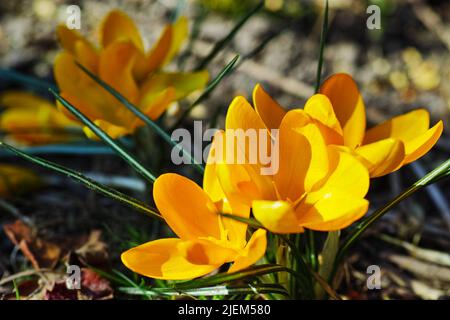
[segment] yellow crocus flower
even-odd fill
[[[7,164],[0,164],[0,197],[14,197],[21,194],[32,191],[34,189],[40,186],[42,183],[41,179],[32,171],[28,169]]]
[[[364,102],[356,84],[348,74],[335,74],[326,80],[320,88],[320,93],[312,96],[304,106],[303,112],[317,123],[326,138],[327,143],[341,145],[349,152],[357,156],[368,169],[371,177],[377,177],[385,175],[397,170],[403,166],[416,160],[428,152],[438,140],[443,130],[442,120],[430,128],[428,110],[418,109],[391,119],[366,131],[366,119]],[[287,112],[265,92],[258,84],[253,93],[256,110],[268,128],[277,128]]]
[[[36,145],[63,142],[77,139],[76,135],[70,134],[69,130],[80,129],[79,124],[69,119],[57,109],[55,105],[44,99],[31,93],[18,91],[9,91],[0,95],[0,106],[5,108],[0,115],[0,128],[7,137],[20,144],[29,145]]]
[[[214,202],[204,190],[191,180],[177,174],[168,173],[162,175],[155,181],[153,194],[156,205],[166,222],[178,237],[161,239],[149,242],[131,249],[123,253],[121,257],[125,266],[137,273],[154,278],[170,280],[184,280],[203,276],[217,269],[224,264],[232,262],[229,272],[241,270],[255,263],[264,255],[266,248],[266,231],[262,229],[255,231],[248,242],[246,239],[247,225],[228,218],[224,218],[218,214],[223,211],[248,217],[249,212],[248,208],[239,206],[239,210],[231,210],[231,206],[225,200]]]
[[[55,59],[54,74],[62,96],[92,120],[112,137],[119,137],[134,132],[137,127],[142,126],[143,122],[75,65],[76,60],[120,93],[152,119],[157,119],[168,107],[171,103],[184,97],[190,93],[205,86],[208,80],[208,72],[204,71],[186,73],[166,72],[162,70],[179,51],[188,33],[188,24],[187,19],[183,17],[173,24],[167,25],[156,43],[149,51],[145,52],[143,42],[137,28],[131,19],[122,12],[115,10],[109,13],[100,25],[100,50],[74,30],[69,29],[62,25],[58,27],[57,35],[64,50]],[[86,133],[91,139],[96,137],[89,129],[85,128]]]
[[[226,129],[221,138],[213,140],[212,151],[217,158],[215,163],[208,163],[205,172],[204,188],[215,199],[220,199],[223,193],[233,203],[238,203],[252,208],[253,215],[270,231],[278,233],[296,233],[303,232],[305,228],[322,231],[338,230],[346,227],[364,215],[368,208],[368,201],[364,199],[369,187],[369,174],[364,165],[349,153],[336,146],[328,145],[318,125],[303,113],[296,110],[286,112],[278,126],[278,147],[272,146],[271,153],[278,152],[279,166],[277,171],[270,175],[262,175],[262,162],[241,164],[227,160],[227,154],[231,149],[226,146],[230,139],[226,134],[228,130],[262,130],[269,134],[265,124],[244,97],[236,97],[230,105],[226,118]],[[245,154],[246,159],[250,158],[248,146],[239,150]],[[224,148],[221,152],[217,152],[220,147]],[[225,141],[222,145],[216,141]]]

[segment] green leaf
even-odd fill
[[[316,78],[316,83],[315,92],[318,93],[319,91],[320,86],[321,82],[321,78],[323,62],[323,57],[328,26],[328,0],[326,0],[324,12],[324,17],[321,31],[320,40],[319,58],[318,62]]]
[[[261,9],[264,5],[264,1],[260,1],[257,6],[256,6],[243,17],[232,29],[226,36],[215,44],[211,51],[204,59],[199,62],[195,69],[198,71],[204,69],[214,58],[234,37],[237,33],[251,17]]]
[[[357,225],[347,237],[339,250],[336,263],[339,263],[351,245],[372,225],[376,222],[393,207],[416,192],[427,186],[437,182],[449,176],[450,176],[450,158],[435,169],[416,182],[385,205],[364,219],[359,223]]]
[[[105,132],[90,120],[86,116],[57,93],[51,89],[48,89],[62,105],[77,118],[98,136],[102,140],[106,143],[120,156],[128,163],[139,173],[145,178],[151,182],[155,182],[156,177],[149,171],[136,159],[127,152],[119,143],[115,141]]]
[[[151,217],[163,220],[161,216],[155,209],[144,203],[134,198],[128,196],[114,189],[98,183],[77,172],[41,158],[29,155],[1,141],[0,142],[0,147],[4,148],[24,159],[41,166],[63,174],[76,181],[83,184],[90,189],[116,200]]]
[[[241,222],[242,222],[255,229],[260,229],[258,228],[265,229],[265,227],[257,220],[252,218],[248,218],[242,217],[236,215],[224,213],[220,213],[221,216],[227,218]]]
[[[161,137],[168,143],[182,152],[186,156],[191,160],[197,170],[202,174],[205,172],[203,166],[197,163],[189,152],[186,150],[179,144],[172,140],[170,136],[157,124],[137,107],[126,99],[126,98],[117,91],[86,68],[77,62],[76,61],[77,66],[112,95],[127,108],[132,112],[147,125],[157,134]]]
[[[290,269],[280,265],[273,265],[268,264],[264,265],[253,266],[243,270],[231,273],[222,273],[209,277],[192,280],[182,283],[178,283],[172,288],[177,290],[181,290],[193,288],[198,288],[208,286],[212,286],[225,283],[262,275],[267,274],[279,272],[290,272]]]
[[[333,269],[334,263],[339,246],[340,231],[332,231],[327,233],[328,234],[322,249],[322,261],[319,267],[318,274],[324,279],[329,279]],[[315,289],[317,297],[322,297],[324,292],[321,286],[317,285]]]
[[[18,83],[32,88],[43,92],[47,92],[48,88],[52,88],[54,91],[58,91],[58,89],[55,85],[44,80],[25,75],[16,71],[12,70],[4,69],[0,68],[0,78],[10,81]]]
[[[209,96],[211,93],[224,78],[228,75],[235,69],[234,66],[239,59],[239,55],[236,55],[219,73],[208,85],[200,96],[187,108],[183,112],[173,127],[176,128],[180,126],[183,121],[194,107],[196,106]]]
[[[118,287],[119,291],[132,295],[140,295],[144,294],[154,296],[178,296],[182,295],[195,296],[224,296],[236,294],[252,294],[254,295],[266,293],[272,293],[284,295],[288,295],[287,291],[281,286],[277,284],[249,284],[245,285],[204,287],[200,288],[181,290],[177,290],[165,288],[150,288],[146,291],[141,288],[129,287]]]

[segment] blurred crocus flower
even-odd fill
[[[436,143],[443,131],[443,121],[439,122],[430,128],[430,119],[428,111],[424,109],[418,109],[391,119],[366,131],[366,118],[364,102],[356,84],[348,74],[335,74],[326,80],[320,88],[320,93],[312,96],[306,103],[303,109],[297,109],[319,125],[327,143],[338,145],[354,155],[368,168],[371,177],[377,177],[385,175],[397,170],[403,166],[416,160],[426,154]],[[256,110],[268,128],[277,128],[287,112],[277,103],[258,85],[254,91],[255,106]]]
[[[80,135],[76,135],[74,131],[81,131],[79,124],[69,119],[57,109],[55,104],[53,104],[47,100],[31,93],[19,91],[9,91],[0,95],[0,106],[4,108],[0,115],[0,129],[5,136],[18,144],[29,145],[37,145],[72,141],[80,138]]]
[[[238,271],[256,263],[266,252],[266,231],[262,229],[256,230],[247,242],[247,225],[228,218],[224,218],[218,213],[226,212],[248,217],[249,213],[248,208],[235,208],[223,201],[213,202],[208,193],[191,180],[177,174],[168,173],[162,175],[155,181],[153,193],[155,202],[158,208],[166,222],[178,237],[160,239],[143,244],[127,251],[122,254],[122,261],[127,267],[137,273],[154,278],[170,280],[180,280],[191,279],[205,275],[217,269],[225,263],[233,263],[228,272]]]
[[[107,15],[100,26],[100,48],[96,47],[74,30],[70,30],[65,26],[59,26],[57,31],[60,42],[64,50],[56,57],[54,71],[56,80],[62,96],[92,120],[112,137],[118,137],[132,133],[135,129],[144,124],[133,113],[123,106],[110,94],[76,66],[76,61],[81,64],[120,93],[152,119],[157,119],[172,103],[205,86],[208,79],[207,71],[181,73],[177,72],[167,72],[162,70],[173,58],[179,51],[188,33],[188,23],[186,18],[182,17],[172,24],[166,26],[159,39],[150,50],[146,51],[138,30],[134,23],[127,15],[120,11],[114,10]],[[96,137],[89,129],[85,128],[86,135],[91,138]]]
[[[10,197],[25,193],[33,190],[41,185],[41,179],[35,173],[28,169],[7,164],[0,164],[0,197]]]

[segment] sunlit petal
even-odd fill
[[[196,239],[200,237],[214,237],[220,240],[219,216],[218,212],[214,204],[205,192],[194,182],[180,175],[168,173],[158,177],[154,184],[153,194],[156,205],[164,218],[173,231],[182,239]]]
[[[360,145],[363,139],[366,125],[365,107],[362,97],[354,80],[347,74],[340,73],[329,77],[322,85],[319,92],[326,95],[330,100],[337,118],[339,121],[344,134],[344,141],[347,146],[354,148]]]
[[[269,130],[270,129],[277,129],[279,126],[286,112],[282,107],[265,92],[261,85],[257,84],[253,91],[253,101],[255,109]]]

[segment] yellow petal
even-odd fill
[[[393,138],[399,139],[405,142],[413,139],[428,130],[429,126],[429,114],[427,110],[423,109],[418,109],[402,115],[394,117],[368,130],[365,135],[364,144],[371,143],[382,139]]]
[[[362,146],[355,149],[356,155],[360,156],[360,159],[369,171],[371,177],[379,177],[390,173],[400,168],[403,163],[405,156],[405,148],[403,142],[397,139],[389,138],[391,139],[385,139]]]
[[[168,55],[171,48],[173,31],[173,25],[167,25],[158,40],[149,52],[146,57],[146,64],[145,68],[147,73],[153,72],[155,70],[159,69],[163,64],[165,60]]]
[[[305,192],[309,191],[325,177],[328,171],[328,153],[323,136],[320,130],[314,123],[308,122],[308,119],[303,110],[292,110],[287,113],[280,126],[279,137],[280,148],[279,146],[280,163],[278,172],[274,178],[281,199],[288,199],[292,201],[296,201]]]
[[[349,75],[341,73],[342,74],[336,74],[327,79],[321,86],[320,93],[326,95],[330,100],[337,118],[343,131],[345,145],[354,148],[360,145],[364,136],[366,121],[364,103],[357,86],[353,79]]]
[[[252,205],[252,212],[256,219],[266,228],[272,232],[284,234],[287,233],[298,233],[303,232],[303,228],[300,226],[293,208],[291,204],[285,201],[277,201],[255,200]]]
[[[2,164],[0,167],[0,196],[6,197],[9,196],[16,196],[30,191],[40,186],[41,184],[41,179],[35,173],[28,169],[14,166],[10,165]]]
[[[9,137],[16,141],[30,145],[43,144],[57,142],[68,141],[75,138],[68,133],[64,132],[65,128],[76,127],[76,123],[71,121],[60,112],[55,106],[45,99],[27,92],[14,91],[10,91],[0,95],[0,105],[6,109],[0,114],[0,128],[7,133],[10,133]]]
[[[253,102],[255,106],[256,111],[266,125],[268,129],[277,129],[279,126],[286,112],[281,106],[266,93],[260,84],[257,84],[253,91]]]
[[[157,178],[154,184],[153,196],[156,204],[163,217],[174,232],[181,238],[186,240],[191,239],[196,239],[200,237],[213,237],[220,240],[219,216],[218,212],[214,204],[205,192],[194,182],[178,174],[163,174]]]
[[[207,248],[204,244],[173,238],[168,238],[149,242],[128,250],[121,255],[121,259],[125,266],[135,272],[145,276],[159,279],[172,280],[183,280],[196,278],[207,274],[218,268],[225,261],[213,261],[213,263],[209,262],[208,252]]]
[[[146,94],[162,91],[168,87],[173,87],[176,91],[176,99],[178,100],[183,98],[192,92],[203,88],[207,83],[209,76],[207,71],[199,71],[201,72],[183,73],[167,73],[159,72],[151,76],[142,86],[141,90]]]
[[[124,127],[115,125],[110,123],[109,122],[104,120],[99,119],[94,121],[94,123],[110,136],[111,138],[115,139],[126,135],[130,133],[130,132],[131,131]],[[96,140],[100,140],[100,138],[92,131],[87,127],[86,126],[82,128],[84,132],[89,139]]]
[[[187,37],[189,32],[188,19],[182,15],[172,26],[171,43],[170,48],[164,60],[163,65],[168,64],[173,58],[179,52],[181,48],[183,43]]]
[[[78,41],[75,45],[75,54],[79,63],[89,70],[94,73],[98,73],[99,60],[99,56],[95,50],[88,44],[86,42]]]
[[[330,144],[342,144],[343,142],[342,138],[343,132],[340,124],[334,112],[333,107],[330,101],[327,96],[320,94],[316,94],[309,98],[304,107],[304,111],[314,119],[318,121],[322,124],[327,128],[327,135],[334,136],[326,139],[330,141]]]
[[[35,107],[36,109],[45,108],[51,109],[55,106],[48,101],[38,96],[28,92],[16,91],[7,91],[0,95],[0,105],[4,108],[24,108]]]
[[[419,109],[393,118],[367,131],[364,141],[365,144],[388,138],[395,138],[401,140],[405,146],[405,159],[404,164],[414,161],[422,156],[432,148],[439,138],[442,132],[443,128],[442,122],[438,122],[435,126],[429,129],[429,113],[424,109]]]
[[[113,111],[117,103],[114,98],[95,82],[79,68],[75,64],[72,56],[68,53],[62,52],[55,58],[54,73],[57,84],[61,91],[61,96],[67,100],[84,114],[91,119],[105,119],[116,124],[120,123],[120,119],[116,119],[116,115]],[[70,118],[73,119],[73,116],[62,107],[59,108]]]
[[[102,51],[100,56],[99,75],[101,79],[111,86],[125,97],[132,103],[136,103],[139,96],[139,91],[132,72],[133,64],[136,54],[136,50],[133,44],[129,42],[115,42]]]
[[[88,46],[90,51],[95,52],[95,48],[80,34],[75,30],[67,28],[67,26],[63,25],[59,25],[57,28],[57,36],[60,43],[63,48],[78,58],[81,58],[77,55],[76,46],[77,43],[82,42],[87,48]]]
[[[207,162],[204,173],[203,184],[203,189],[208,195],[210,199],[214,202],[221,212],[237,215],[243,217],[249,217],[250,211],[250,207],[240,202],[227,199],[220,183],[216,170],[216,164],[211,161]],[[246,242],[246,238],[247,224],[228,218],[223,218],[222,221],[224,229],[228,231],[228,239],[232,242],[236,244],[236,246],[240,246]],[[214,152],[217,140],[213,139],[210,151],[210,154]],[[217,131],[216,135],[220,135],[222,133]]]
[[[369,203],[364,199],[344,196],[332,196],[319,201],[302,216],[301,220],[304,227],[310,229],[320,231],[333,231],[343,229],[361,218],[367,212]]]
[[[441,135],[443,131],[443,122],[439,121],[436,125],[431,128],[424,133],[414,139],[410,140],[405,143],[405,151],[406,155],[405,160],[405,164],[410,163],[416,160],[421,157],[425,154],[434,146]]]
[[[229,107],[226,118],[226,128],[223,140],[223,156],[222,163],[217,164],[222,168],[218,170],[221,183],[223,188],[228,196],[226,185],[235,187],[237,197],[240,193],[245,197],[251,196],[261,195],[265,198],[270,197],[274,193],[271,177],[263,172],[263,168],[269,166],[261,163],[261,154],[270,155],[271,143],[271,139],[270,135],[261,119],[247,101],[242,97],[236,97],[232,102]],[[226,181],[230,181],[229,185]]]
[[[323,179],[323,183],[319,185],[316,185],[315,191],[308,194],[306,201],[306,203],[314,203],[319,200],[324,198],[328,198],[335,195],[345,195],[349,197],[362,198],[365,196],[368,191],[369,185],[369,176],[368,171],[365,166],[352,155],[339,149],[341,148],[332,145],[327,147],[328,149],[328,156],[330,167],[328,175]]]
[[[141,37],[137,28],[133,21],[126,14],[122,12],[117,10],[112,10],[106,17],[103,21],[100,28],[100,41],[104,49],[105,48],[114,42],[121,41],[131,41],[139,50],[143,51],[144,49]]]
[[[235,259],[233,264],[227,272],[235,272],[247,268],[255,263],[264,256],[266,249],[267,245],[266,230],[258,229],[252,235],[252,236],[241,254]]]
[[[175,101],[176,95],[175,89],[172,87],[170,87],[165,90],[154,94],[146,94],[142,96],[139,105],[141,110],[149,117],[153,120],[155,120],[160,117],[163,112]],[[137,117],[133,123],[132,122],[132,127],[142,126],[143,122],[139,119]]]

